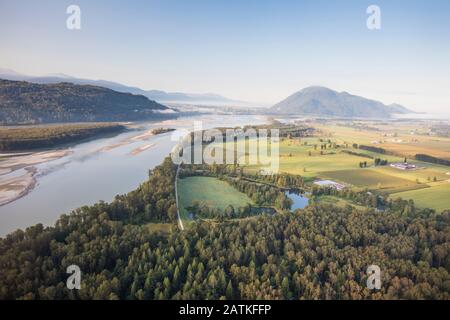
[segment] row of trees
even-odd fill
[[[195,201],[191,207],[187,208],[190,213],[192,214],[194,219],[215,219],[220,221],[224,221],[228,219],[239,219],[248,217],[253,216],[259,214],[259,211],[254,208],[249,204],[242,207],[236,208],[229,204],[224,210],[217,208],[213,208],[201,202]]]
[[[386,210],[390,210],[400,215],[408,217],[414,217],[418,216],[423,217],[429,217],[437,213],[431,209],[418,209],[415,205],[413,200],[404,200],[400,198],[394,198],[384,194],[379,194],[366,191],[356,191],[348,188],[341,190],[331,187],[322,187],[314,186],[311,190],[312,197],[315,198],[322,196],[333,196],[351,201],[356,204],[368,207],[385,211]]]
[[[415,157],[416,160],[432,163],[437,164],[448,166],[450,166],[450,160],[444,159],[439,158],[424,154],[417,154]]]

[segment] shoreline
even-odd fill
[[[0,162],[0,207],[15,201],[29,194],[37,185],[37,176],[39,172],[37,165],[60,159],[74,153],[70,150],[54,150],[52,151],[45,151],[23,154],[24,153],[11,154],[4,160]],[[13,175],[20,170],[24,170],[25,173],[17,175]]]
[[[0,207],[15,201],[27,195],[34,189],[37,184],[36,176],[38,172],[37,168],[33,166],[25,168],[26,172],[25,174],[15,177],[4,180],[0,185]]]

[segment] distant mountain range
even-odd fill
[[[237,104],[241,104],[242,102],[230,99],[213,93],[199,94],[172,92],[167,92],[159,90],[145,90],[135,87],[127,86],[119,83],[103,80],[94,80],[77,78],[63,74],[51,74],[39,77],[24,75],[9,69],[0,68],[0,79],[4,79],[18,81],[26,81],[41,84],[52,84],[66,82],[83,85],[91,85],[103,87],[120,92],[143,95],[150,99],[163,103],[181,103],[204,104],[214,104],[212,105],[223,104],[232,105]]]
[[[314,115],[338,117],[359,118],[389,118],[393,114],[399,114],[414,113],[414,112],[398,104],[386,105],[378,101],[372,100],[358,96],[353,95],[346,92],[338,92],[324,87],[315,86],[309,87],[295,93],[272,107],[270,111],[276,114],[285,115]]]
[[[145,96],[119,92],[106,88],[89,85],[79,85],[65,82],[54,84],[39,84],[22,81],[0,80],[0,124],[19,124],[96,121],[136,121],[159,118],[166,118],[176,113],[167,107],[149,99]]]

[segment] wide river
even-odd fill
[[[139,131],[129,131],[113,137],[99,139],[79,144],[70,148],[71,154],[60,159],[38,165],[37,185],[29,194],[15,201],[0,207],[0,238],[19,228],[23,229],[29,226],[39,223],[46,225],[53,225],[61,214],[68,213],[72,210],[85,205],[92,205],[100,200],[111,201],[116,195],[126,193],[134,189],[147,179],[149,170],[162,162],[168,155],[177,142],[173,135],[182,135],[194,129],[194,121],[201,121],[204,129],[227,126],[231,127],[252,124],[261,124],[267,122],[267,118],[263,116],[236,116],[210,115],[198,117],[181,118],[162,122],[153,122],[139,123]],[[149,137],[144,140],[132,139],[156,127],[174,128],[178,131]],[[140,153],[132,154],[138,147],[143,147]]]

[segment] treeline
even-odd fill
[[[246,194],[258,207],[265,206],[273,206],[281,210],[289,210],[292,205],[292,200],[286,195],[284,191],[278,188],[265,184],[260,184],[250,181],[245,180],[240,178],[235,178],[223,176],[219,178],[227,182],[239,191]]]
[[[195,165],[183,165],[183,169],[180,176],[205,175],[221,176],[238,177],[251,181],[273,185],[275,187],[302,190],[305,186],[305,182],[303,176],[284,173],[274,174],[263,174],[258,172],[246,173],[244,172],[243,168],[238,165],[222,165],[214,164],[212,165],[202,164]]]
[[[171,132],[176,130],[177,129],[169,128],[156,128],[156,129],[151,130],[152,134],[157,135],[166,133]]]
[[[0,151],[8,151],[29,150],[41,148],[53,148],[64,144],[77,142],[102,135],[119,133],[127,129],[126,127],[118,124],[104,123],[97,123],[95,124],[72,124],[51,126],[35,127],[17,127],[7,128],[9,127],[0,128]]]
[[[420,161],[432,163],[441,165],[450,166],[450,160],[443,159],[439,158],[424,154],[416,154],[415,157],[415,159]]]
[[[386,154],[387,153],[385,149],[378,147],[363,145],[359,145],[358,148],[364,150],[373,152],[382,154]]]
[[[0,241],[0,299],[264,299],[450,299],[450,280],[449,233],[450,213],[425,217],[403,216],[394,211],[384,212],[360,211],[350,207],[342,208],[326,205],[314,205],[293,214],[262,216],[255,219],[221,223],[198,222],[185,232],[173,230],[170,236],[165,237],[143,225],[135,225],[113,219],[99,207],[83,208],[80,212],[61,218],[55,228],[32,227],[23,232],[17,232]],[[72,264],[78,265],[82,271],[81,290],[69,291],[66,287],[66,267]],[[382,285],[379,291],[368,290],[366,268],[374,263],[382,269]]]
[[[370,159],[374,159],[374,157],[370,155],[364,153],[351,151],[352,150],[343,150],[340,152],[345,153],[351,155],[352,155],[356,156]]]
[[[273,214],[275,210],[269,210],[272,208],[265,208],[253,207],[252,205],[248,204],[242,207],[236,208],[231,205],[227,206],[224,210],[217,208],[211,207],[206,204],[195,201],[191,207],[187,208],[189,212],[193,215],[193,219],[212,219],[222,221],[233,219],[240,219],[262,214],[266,209],[266,213],[271,213]]]
[[[311,191],[311,194],[313,199],[324,195],[333,196],[344,199],[349,200],[354,203],[360,205],[384,211],[388,210],[407,217],[428,217],[434,215],[435,211],[431,209],[420,209],[416,207],[413,200],[404,200],[400,198],[394,198],[385,194],[379,194],[367,191],[357,191],[349,189],[338,190],[335,188],[314,186]]]

